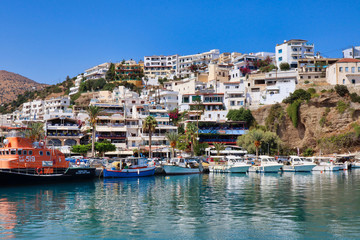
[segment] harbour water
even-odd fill
[[[43,239],[142,239],[146,238],[155,239],[290,239],[298,238],[329,239],[359,238],[360,228],[360,170],[318,173],[250,174],[209,174],[185,176],[164,176],[134,179],[97,180],[79,183],[8,187],[0,187],[0,238]]]

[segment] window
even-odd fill
[[[6,155],[9,155],[9,150],[7,150],[5,151]]]
[[[278,53],[282,53],[282,49],[280,49],[279,48]]]
[[[355,67],[351,67],[351,72],[354,73],[355,73]]]
[[[229,89],[231,87],[227,86],[226,85],[226,89]]]
[[[25,149],[23,152],[23,155],[27,155],[27,151]]]
[[[230,101],[230,106],[234,106],[235,105],[235,101]]]
[[[355,79],[352,79],[352,84],[355,84],[356,83]]]
[[[243,105],[243,101],[240,101],[240,105]]]
[[[348,72],[349,71],[348,67],[345,67],[345,72]]]
[[[42,156],[44,155],[43,151],[39,151],[39,155]]]
[[[50,152],[48,151],[46,151],[46,155],[49,156],[50,156]]]
[[[11,149],[11,155],[16,155],[16,150],[15,149]]]
[[[192,96],[192,100],[193,102],[196,101],[201,101],[201,96]]]
[[[282,61],[282,57],[280,57],[279,56],[278,61]]]
[[[358,72],[360,72],[360,67],[358,67]]]
[[[22,150],[18,150],[18,155],[22,155]]]
[[[344,68],[340,67],[339,68],[339,72],[342,72],[342,69]]]
[[[189,103],[189,97],[183,97],[183,103]]]
[[[343,84],[345,84],[345,79],[343,79]]]

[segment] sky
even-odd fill
[[[131,58],[137,61],[148,55],[193,54],[218,49],[222,52],[239,52],[244,53],[264,51],[274,53],[276,44],[291,39],[305,39],[315,44],[315,52],[319,51],[324,57],[342,57],[342,49],[360,45],[360,3],[356,0],[325,0],[311,0],[293,1],[263,0],[242,1],[238,0],[208,0],[204,1],[188,0],[179,1],[107,0],[0,0],[0,69],[17,73],[41,83],[54,84],[61,82],[68,76],[73,77],[81,73],[86,69],[105,62],[116,62]]]

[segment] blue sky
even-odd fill
[[[241,1],[232,0],[224,1],[215,0],[199,1],[192,0],[174,1],[118,1],[42,0],[0,0],[0,69],[15,72],[39,82],[53,84],[63,81],[67,75],[72,77],[95,65],[108,61],[114,62],[132,58],[138,61],[145,55],[162,54],[178,54],[183,55],[201,52],[216,48],[223,52],[235,51],[244,53],[248,52],[269,51],[274,52],[275,45],[285,40],[296,38],[306,39],[315,44],[315,51],[319,51],[326,57],[341,57],[342,49],[355,45],[360,45],[360,33],[359,29],[360,15],[360,4],[356,1],[312,1],[289,1],[263,0]]]

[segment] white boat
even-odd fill
[[[314,163],[318,165],[314,167],[312,171],[339,171],[341,167],[341,166],[334,163],[334,158],[330,157],[311,157],[307,159],[311,160]]]
[[[272,173],[270,172],[275,173],[279,171],[283,165],[283,164],[277,162],[274,157],[266,156],[259,156],[259,160],[257,161],[255,161],[255,163],[249,170],[249,171],[253,172]]]
[[[163,165],[164,172],[165,170],[166,175],[176,175],[193,174],[203,173],[203,168],[201,162],[199,164],[195,159],[191,158],[174,158],[169,161],[171,162]]]
[[[251,166],[251,164],[243,158],[242,157],[234,156],[226,156],[224,160],[225,160],[225,164],[223,164],[217,165],[219,164],[211,165],[209,167],[209,171],[211,172],[224,173],[246,173],[249,169]]]
[[[314,163],[310,160],[303,157],[295,156],[290,156],[289,160],[283,164],[282,169],[285,172],[311,172],[316,165],[315,163]]]

